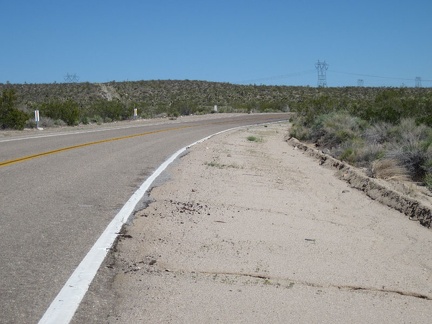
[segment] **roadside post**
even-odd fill
[[[137,119],[137,108],[134,108],[134,119]]]
[[[39,119],[40,121],[39,114],[39,110],[35,110],[35,120],[37,129],[39,129]]]

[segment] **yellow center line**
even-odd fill
[[[30,160],[37,158],[67,151],[88,146],[104,143],[127,139],[159,133],[168,131],[177,130],[194,127],[195,126],[180,126],[182,127],[177,127],[164,129],[136,134],[123,136],[85,143],[66,147],[54,150],[44,152],[13,159],[0,162],[0,167],[3,167]]]

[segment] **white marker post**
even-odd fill
[[[40,121],[39,114],[39,110],[35,110],[35,120],[37,128],[38,130],[39,128],[39,119]]]
[[[138,118],[137,117],[137,108],[134,108],[134,119]]]
[[[218,112],[218,106],[216,105],[214,105],[214,109],[213,110],[215,113]]]

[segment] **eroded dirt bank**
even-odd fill
[[[93,314],[79,312],[73,322],[128,323],[286,323],[290,322],[335,323],[429,323],[432,315],[432,231],[400,213],[372,199],[335,176],[335,169],[324,167],[319,160],[285,142],[287,123],[249,128],[223,134],[192,148],[187,155],[168,169],[171,179],[151,192],[152,204],[138,213],[93,285],[82,307],[95,309]]]

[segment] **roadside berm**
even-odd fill
[[[73,322],[91,321],[101,323],[430,323],[432,317],[432,230],[411,219],[418,219],[404,209],[400,211],[382,204],[372,194],[366,195],[361,184],[357,190],[351,174],[354,169],[345,165],[331,165],[329,157],[317,157],[297,142],[286,143],[287,123],[238,129],[212,138],[195,146],[167,170],[169,179],[153,188],[150,194],[150,205],[136,214],[131,224],[126,229],[91,288],[81,308],[94,308],[94,317],[83,317],[79,311]],[[430,225],[427,215],[421,218],[423,225]],[[387,198],[392,192],[379,189]],[[417,203],[427,209],[423,202]]]

